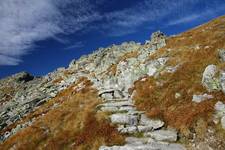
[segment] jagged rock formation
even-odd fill
[[[225,38],[206,43],[197,36],[206,37],[212,41],[209,35],[217,26],[212,23],[189,32],[179,35],[171,37],[167,37],[160,31],[156,32],[151,35],[151,39],[144,44],[132,42],[125,42],[120,45],[113,45],[106,48],[100,48],[91,54],[72,61],[67,68],[60,68],[53,72],[41,77],[34,77],[27,73],[23,72],[7,78],[0,80],[0,136],[0,141],[4,144],[13,139],[19,133],[28,128],[32,131],[38,127],[29,128],[38,120],[42,123],[40,115],[44,118],[48,111],[40,111],[41,108],[46,105],[57,97],[61,103],[56,103],[46,108],[52,110],[60,107],[64,101],[74,93],[84,90],[87,86],[81,79],[85,78],[92,83],[91,87],[99,92],[95,99],[101,98],[102,103],[97,105],[95,110],[90,110],[100,114],[104,114],[108,120],[118,132],[126,137],[124,145],[117,145],[105,146],[105,141],[99,145],[101,150],[136,150],[143,149],[150,150],[155,149],[170,150],[196,149],[200,150],[214,148],[219,145],[217,148],[222,150],[225,146],[225,143],[218,136],[219,125],[225,128],[225,117],[224,113],[225,91],[224,52],[224,45],[219,42]],[[48,134],[54,135],[44,122],[44,127],[40,127],[44,132],[41,138],[45,139]],[[85,135],[80,140],[70,143],[73,146],[88,139]],[[214,32],[213,38],[222,37],[218,32]],[[219,25],[224,29],[223,23],[225,19],[222,18]],[[80,101],[76,106],[81,108],[85,107]],[[11,148],[19,145],[19,141],[14,142]],[[79,126],[80,130],[85,129],[80,121]],[[208,56],[211,51],[216,53],[212,56]],[[199,56],[206,56],[210,58],[201,59]],[[69,130],[62,134],[68,135]],[[208,36],[202,34],[206,32]],[[63,96],[63,92],[68,94]],[[63,116],[63,112],[58,113]],[[34,116],[29,119],[29,115]],[[66,91],[70,90],[69,95]],[[38,109],[40,112],[35,114]]]

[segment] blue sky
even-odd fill
[[[225,14],[225,4],[224,0],[37,0],[6,0],[0,2],[0,78],[22,71],[27,71],[35,75],[43,75],[60,67],[66,67],[73,58],[78,59],[81,55],[88,54],[100,47],[105,47],[114,44],[119,44],[125,41],[131,41],[143,42],[149,39],[152,32],[160,30],[169,35],[177,34],[184,31],[206,22],[212,19]]]

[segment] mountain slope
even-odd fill
[[[1,110],[0,114],[1,138],[0,149],[34,149],[99,149],[142,149],[186,149],[224,149],[225,125],[225,39],[225,17],[224,16],[191,30],[175,36],[167,37],[161,32],[152,33],[151,40],[143,44],[132,42],[126,42],[120,45],[115,45],[99,49],[92,54],[71,62],[68,68],[61,68],[43,77],[33,77],[27,73],[20,73],[0,81],[1,88],[0,97]]]

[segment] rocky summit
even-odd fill
[[[92,53],[77,60],[72,60],[68,67],[58,69],[44,76],[36,77],[26,72],[22,72],[0,80],[0,149],[88,149],[111,150],[207,150],[225,150],[225,144],[225,30],[225,17],[223,16],[210,22],[178,35],[168,36],[159,31],[152,33],[151,38],[144,43],[125,42],[120,45],[114,45],[104,48],[99,48]]]

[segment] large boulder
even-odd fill
[[[216,75],[218,74],[218,70],[216,66],[214,65],[211,65],[207,66],[203,74],[202,81],[203,86],[206,87],[209,92],[213,91],[217,91],[221,90],[221,88],[219,80],[217,76]]]

